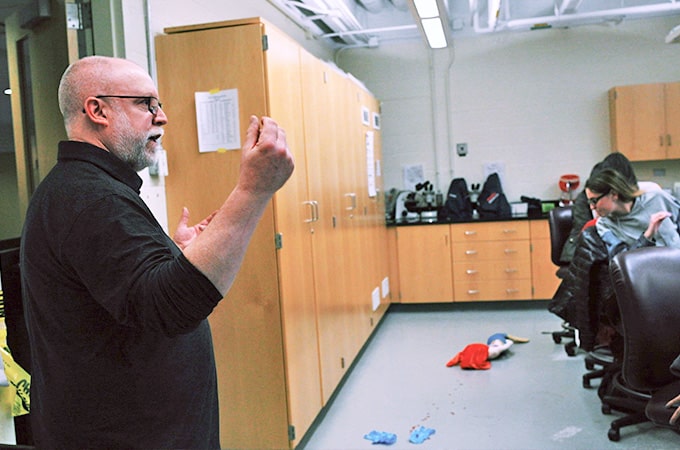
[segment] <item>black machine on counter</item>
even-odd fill
[[[440,192],[434,193],[434,186],[428,181],[416,185],[416,191],[399,191],[394,198],[394,204],[391,209],[388,207],[388,220],[389,218],[389,211],[393,210],[392,219],[397,222],[424,222],[429,223],[437,221],[439,207],[442,205],[442,195]],[[389,202],[388,206],[391,206]]]

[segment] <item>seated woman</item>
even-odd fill
[[[622,349],[617,334],[619,314],[608,273],[608,261],[615,253],[635,248],[654,245],[680,247],[680,236],[676,230],[680,204],[672,197],[658,188],[644,192],[618,171],[608,168],[594,172],[586,183],[585,191],[588,203],[598,216],[597,224],[579,233],[575,252],[567,274],[549,306],[550,311],[568,320],[580,333],[580,347],[588,352],[599,344],[610,345],[617,356]]]
[[[669,194],[661,190],[641,191],[636,185],[632,185],[617,171],[606,168],[587,180],[585,189],[590,207],[595,210],[599,218],[596,225],[597,231],[607,245],[610,257],[621,251],[646,246],[666,246],[680,248],[680,236],[678,232],[678,220],[680,213],[680,203]]]
[[[672,425],[680,426],[680,395],[679,395],[669,400],[666,404],[666,408],[674,409],[671,414],[669,420],[669,424]],[[670,366],[670,371],[676,376],[680,379],[680,354]]]
[[[585,190],[584,188],[576,198],[572,206],[572,229],[568,238],[563,247],[561,255],[561,260],[567,262],[571,262],[575,252],[577,239],[586,224],[590,223],[594,218],[593,210],[589,205]],[[591,178],[602,170],[609,168],[616,170],[625,177],[629,184],[634,185],[638,183],[637,179],[632,166],[628,159],[623,153],[617,152],[613,152],[608,155],[602,161],[597,163],[591,170],[589,177]],[[643,191],[648,189],[640,187]]]

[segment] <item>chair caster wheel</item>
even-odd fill
[[[601,410],[604,415],[608,415],[611,414],[611,407],[608,405],[604,404],[601,406]]]
[[[565,350],[568,356],[574,356],[576,355],[576,351],[574,347],[567,346],[566,348],[565,346]]]
[[[587,378],[583,378],[583,379],[582,383],[584,388],[588,389],[592,387],[591,386],[590,382]]]
[[[585,365],[587,370],[592,371],[594,368],[594,364],[590,363],[591,362],[586,362]]]
[[[561,336],[560,336],[557,334],[553,334],[552,337],[555,344],[557,344],[561,343]]]
[[[617,442],[620,440],[620,432],[618,429],[610,428],[610,430],[608,432],[608,437],[610,441]]]

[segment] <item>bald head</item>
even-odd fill
[[[82,113],[85,100],[91,96],[111,94],[124,94],[131,89],[144,90],[154,89],[153,82],[146,71],[138,65],[128,60],[101,56],[90,56],[79,60],[69,66],[62,76],[58,93],[59,106],[64,119],[67,135],[71,136],[74,128],[81,119],[85,119]]]

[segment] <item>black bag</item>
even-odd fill
[[[441,220],[470,220],[472,217],[472,204],[470,200],[470,196],[465,178],[456,178],[451,182],[446,199],[443,206],[440,211],[439,218]]]
[[[497,173],[492,173],[487,178],[478,199],[478,211],[481,219],[492,218],[511,218],[512,214],[510,205],[502,190],[500,179]]]

